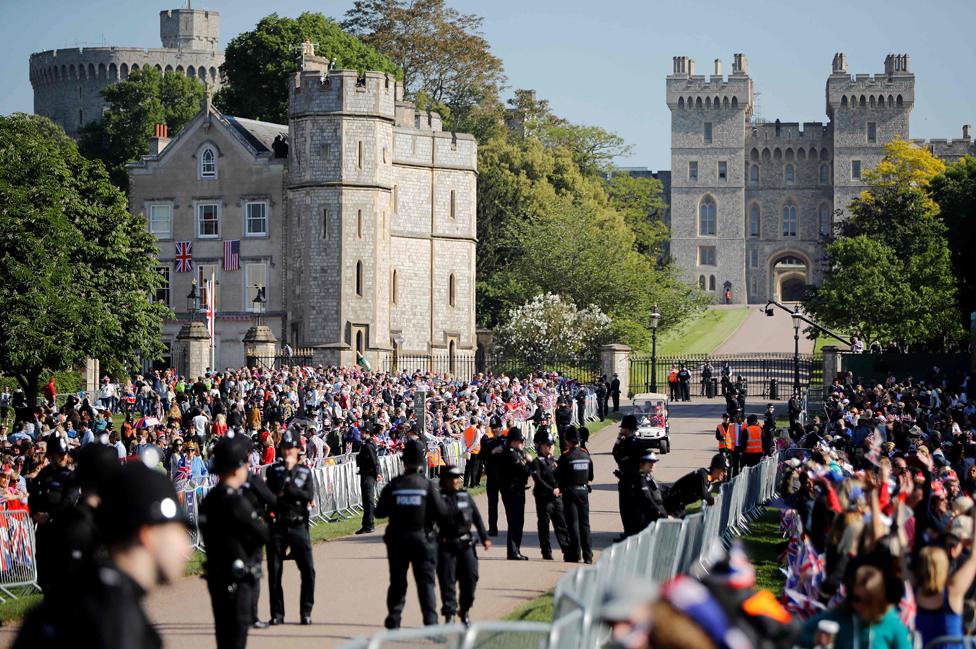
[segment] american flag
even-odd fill
[[[236,271],[240,270],[240,240],[228,240],[224,242],[224,253],[223,270],[228,271]]]
[[[176,272],[192,272],[192,241],[175,241],[176,251]]]

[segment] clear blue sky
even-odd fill
[[[533,88],[550,101],[555,112],[575,122],[597,125],[619,133],[634,146],[633,155],[619,163],[660,169],[669,167],[669,113],[664,101],[664,76],[670,72],[672,55],[688,55],[696,60],[698,72],[710,73],[714,58],[721,58],[728,75],[733,52],[746,52],[760,101],[760,116],[787,121],[824,121],[824,85],[834,51],[847,52],[850,72],[880,73],[886,53],[910,53],[917,80],[917,102],[911,118],[911,137],[960,137],[962,124],[976,122],[976,86],[972,75],[976,59],[976,3],[971,0],[936,0],[924,3],[905,0],[829,0],[820,2],[699,0],[695,2],[663,0],[448,0],[453,7],[485,17],[484,31],[496,54],[504,60],[510,88]],[[29,53],[80,44],[158,47],[158,10],[180,6],[186,0],[0,0],[0,37],[4,55],[0,60],[0,113],[32,110],[32,92],[28,78]],[[193,5],[220,11],[222,43],[272,11],[293,16],[308,8],[340,18],[352,0],[314,2],[307,0],[194,0]]]

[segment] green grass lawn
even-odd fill
[[[769,507],[764,510],[762,516],[750,525],[748,534],[742,537],[747,553],[755,568],[757,580],[757,587],[770,590],[777,597],[782,594],[786,578],[780,570],[781,563],[779,557],[787,541],[779,534],[779,509]]]
[[[711,353],[739,327],[748,315],[748,307],[739,308],[706,310],[697,318],[663,334],[658,339],[657,350],[659,356],[667,356],[698,353],[703,354]]]
[[[551,623],[553,618],[554,590],[550,590],[536,598],[523,604],[502,619],[506,621],[535,622]]]

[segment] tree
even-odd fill
[[[300,46],[306,40],[314,43],[316,55],[335,60],[336,68],[386,72],[400,79],[401,74],[396,64],[373,48],[343,30],[337,23],[320,13],[304,12],[297,18],[282,17],[272,14],[260,20],[254,30],[241,33],[228,43],[221,71],[225,83],[215,97],[215,104],[227,114],[286,125],[288,118],[288,80],[298,70]]]
[[[669,231],[664,222],[664,216],[667,206],[662,197],[663,187],[659,179],[634,177],[624,173],[613,173],[606,182],[606,188],[611,206],[623,215],[625,221],[635,234],[635,249],[653,259],[657,259],[663,254],[665,245],[669,238]]]
[[[417,99],[420,107],[440,109],[448,128],[455,130],[470,130],[464,127],[484,118],[479,109],[487,108],[489,112],[497,112],[499,91],[505,82],[502,61],[491,53],[490,46],[481,33],[482,17],[472,14],[464,14],[446,6],[445,0],[357,0],[347,14],[342,26],[392,59],[403,72],[403,81],[407,96]]]
[[[55,124],[44,117],[18,114],[0,117],[0,276],[0,313],[0,372],[16,378],[32,405],[36,400],[38,379],[43,372],[73,368],[92,356],[107,362],[135,362],[139,355],[149,359],[161,353],[161,319],[173,316],[166,307],[151,302],[149,297],[162,280],[156,269],[156,245],[142,216],[134,216],[127,211],[125,195],[112,185],[102,163],[82,157],[73,141]]]
[[[594,305],[580,310],[575,303],[557,294],[549,293],[537,295],[523,304],[507,312],[506,323],[497,329],[498,342],[516,357],[523,359],[530,365],[543,366],[546,362],[556,358],[564,358],[577,355],[586,350],[593,350],[609,341],[611,319]]]
[[[175,135],[198,113],[204,96],[205,88],[198,80],[173,71],[162,73],[154,68],[149,67],[133,71],[127,80],[106,87],[101,92],[108,105],[100,121],[91,123],[81,129],[79,147],[86,157],[103,161],[113,182],[120,189],[126,190],[129,184],[126,164],[148,153],[149,140],[156,124],[166,124],[170,133]]]
[[[951,253],[952,264],[960,305],[962,322],[967,324],[971,313],[976,310],[976,266],[968,259],[972,242],[976,241],[976,158],[968,157],[948,166],[945,173],[932,179],[930,187],[933,198],[939,206],[942,220],[949,233],[948,242]]]

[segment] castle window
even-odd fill
[[[855,180],[861,180],[861,160],[851,160],[851,178]]]
[[[859,101],[859,106],[862,107],[862,108],[866,106],[866,97],[863,95],[861,95]]]
[[[728,175],[727,166],[727,162],[721,160],[718,164],[718,176],[720,180],[727,180]]]
[[[716,280],[714,275],[710,275],[709,278],[709,283],[708,283],[710,292],[711,291],[715,291],[716,289]]]
[[[247,201],[244,206],[245,218],[245,236],[268,236],[268,201]]]
[[[161,204],[153,204],[148,206],[148,220],[149,232],[157,237],[157,239],[168,239],[172,237],[172,213],[173,207],[171,203],[165,203]]]
[[[382,155],[383,163],[387,163],[387,148],[383,147],[382,151]]]
[[[759,153],[758,149],[754,147],[754,148],[751,149],[750,154],[750,160],[754,162],[758,162],[759,158]]]
[[[716,204],[711,197],[706,196],[699,204],[699,236],[715,236],[717,229]]]
[[[698,181],[698,161],[689,161],[689,181]]]
[[[896,100],[896,106],[901,107],[903,104],[903,99],[902,95],[897,95]]]
[[[867,143],[877,143],[877,126],[876,122],[867,122]]]
[[[206,147],[201,152],[199,160],[199,177],[203,179],[215,179],[217,176],[217,170],[216,155],[214,149],[210,147]]]
[[[791,164],[787,164],[785,168],[784,176],[785,184],[789,185],[793,185],[795,182],[795,167]]]
[[[758,261],[759,259],[758,250],[754,249],[750,249],[750,265],[754,268],[758,267]]]
[[[842,107],[846,107],[848,106],[848,102],[846,94],[844,97],[843,95],[841,101],[841,105]]]
[[[357,296],[362,297],[364,289],[363,280],[363,262],[358,260],[356,264],[355,275],[355,291]]]
[[[363,145],[362,141],[357,141],[357,162],[359,170],[363,169],[364,156],[363,149]]]
[[[322,231],[322,239],[329,239],[329,214],[327,209],[323,210]]]
[[[244,264],[243,301],[243,306],[245,311],[258,312],[261,306],[254,303],[253,298],[258,288],[267,287],[267,265],[263,262],[257,262]]]
[[[733,96],[731,100],[731,108],[735,109],[739,106],[738,105],[737,97]]]
[[[394,185],[393,192],[393,213],[395,214],[399,213],[399,189],[398,185]]]
[[[749,237],[759,237],[761,232],[761,215],[760,208],[757,204],[753,204],[750,206],[749,217]]]
[[[197,238],[219,238],[219,204],[214,202],[200,203],[196,205],[197,223]]]
[[[157,266],[156,269],[162,278],[161,284],[156,288],[154,296],[151,296],[155,302],[169,307],[171,296],[171,268],[168,266]]]
[[[456,216],[456,194],[455,190],[450,190],[450,218],[455,220]]]
[[[706,280],[704,275],[700,275],[699,278],[699,286],[701,290],[705,290],[706,284]]]
[[[391,304],[398,304],[398,274],[396,269],[392,271],[390,291]]]
[[[456,279],[453,273],[449,275],[448,286],[448,300],[449,306],[454,307],[456,306]]]
[[[783,237],[796,237],[797,235],[798,225],[797,206],[791,201],[783,206]]]
[[[360,208],[357,212],[357,238],[362,239],[363,237],[363,220],[362,211]]]
[[[683,97],[679,97],[678,104],[678,108],[680,109],[684,109],[685,105],[684,99]]]
[[[704,122],[704,130],[703,134],[704,144],[712,144],[712,122]]]
[[[84,110],[80,109],[78,111],[78,122],[79,126],[83,126],[84,124],[83,111]]]
[[[830,209],[827,204],[822,204],[819,209],[818,216],[818,227],[820,235],[825,236],[829,235],[831,231],[831,214]]]
[[[716,266],[716,250],[715,246],[698,246],[698,264],[701,266]],[[703,284],[701,288],[705,288]]]
[[[759,165],[754,164],[750,166],[750,183],[754,185],[758,185],[760,176]]]
[[[825,164],[821,164],[819,168],[819,181],[821,185],[829,185],[829,165]]]

